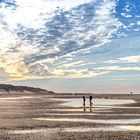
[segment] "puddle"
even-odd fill
[[[51,108],[53,109],[47,109],[47,111],[53,111],[66,112],[64,111],[73,112],[83,112],[83,111],[82,107],[80,110],[79,108],[77,109],[78,108],[72,109],[63,108],[61,109],[57,109]]]
[[[135,101],[133,100],[128,100],[112,99],[104,99],[94,98],[92,101],[94,107],[111,107],[117,105],[121,105],[135,103]],[[80,98],[57,98],[53,100],[61,101],[65,102],[61,104],[65,106],[76,107],[83,107],[83,100],[82,98],[78,99]],[[84,106],[91,106],[89,105],[89,101],[87,98],[86,101],[86,105]]]
[[[37,133],[52,133],[50,132],[54,133],[60,130],[59,128],[48,128],[44,129],[38,129],[24,130],[12,130],[7,133],[18,134],[24,134]]]
[[[99,119],[94,120],[92,119],[88,119],[82,118],[84,119],[76,118],[34,118],[32,119],[43,121],[53,121],[64,122],[62,121],[69,122],[74,122],[89,123],[94,123],[109,124],[116,124],[114,125],[123,124],[140,124],[140,119],[107,119],[109,120],[105,119],[103,119],[97,120]]]
[[[94,113],[95,114],[91,113],[46,113],[45,115],[59,116],[64,116],[62,115],[69,116],[75,116],[73,115],[78,116],[89,116],[98,115]]]
[[[4,98],[0,98],[0,100],[8,100],[21,99],[29,99],[34,97],[28,96],[23,96],[21,97],[14,97]]]
[[[127,106],[115,106],[111,105],[113,106],[94,106],[97,107],[102,107],[102,109],[109,108],[107,109],[111,108],[110,109],[116,108],[125,109],[140,109],[140,107]],[[123,103],[122,105],[124,105]]]
[[[83,112],[84,109],[82,108],[77,108],[73,109],[75,108],[71,109],[64,108],[62,109],[47,109],[47,111],[52,111],[65,112]],[[106,108],[95,108],[91,111],[95,113],[96,112],[113,112],[111,111],[110,111]],[[90,108],[86,108],[86,111],[90,111]],[[103,111],[103,109],[104,109],[104,110]]]
[[[115,113],[110,114],[104,113],[106,114],[99,114],[99,112],[94,112],[86,113],[88,112],[82,113],[65,113],[61,112],[63,113],[45,113],[45,115],[56,116],[94,116],[92,115],[96,116],[94,115],[98,116],[96,115],[101,116],[140,116],[140,114],[113,114]]]
[[[118,126],[122,129],[134,131],[140,131],[140,125],[124,125],[122,126]]]
[[[86,128],[83,127],[79,127],[75,128],[77,127],[73,128],[66,128],[62,131],[65,132],[84,132],[82,133],[87,132],[96,132],[105,131],[103,132],[108,131],[113,131],[111,132],[118,131],[125,131],[125,129],[117,127],[118,126],[113,126],[109,127],[102,127],[92,128],[88,128],[84,127]]]

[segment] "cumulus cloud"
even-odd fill
[[[126,2],[124,7],[122,11],[124,11],[120,14],[124,17],[127,18],[131,18],[132,16],[132,12],[135,8],[135,5],[129,2]]]
[[[138,23],[140,14],[139,9],[140,5],[139,1],[119,1],[118,8],[119,6],[118,10],[118,14],[120,19],[123,24],[123,26],[121,30],[122,31],[123,29],[123,35],[122,32],[120,37],[118,33],[118,37],[122,38],[123,37],[130,36],[131,33],[133,36],[134,32],[138,32],[139,34],[140,29],[140,25]]]

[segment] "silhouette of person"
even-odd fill
[[[83,104],[85,107],[85,103],[86,99],[85,96],[83,96]]]
[[[89,96],[90,109],[91,112],[92,110],[92,96]]]
[[[84,113],[86,111],[85,104],[86,99],[84,95],[83,97],[83,101]]]

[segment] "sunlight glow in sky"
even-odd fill
[[[134,90],[139,91],[140,77],[140,0],[36,0],[32,1],[26,0],[0,0],[0,81],[6,83],[21,84],[41,87],[60,92],[88,92],[97,91],[101,92],[106,90],[106,92],[113,89],[124,92],[125,91]]]

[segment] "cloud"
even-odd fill
[[[122,23],[123,26],[122,27],[118,32],[117,36],[118,38],[122,38],[122,37],[124,38],[128,36],[134,36],[139,34],[140,29],[140,25],[138,24],[136,23],[138,23],[140,14],[139,9],[140,5],[139,1],[136,0],[132,1],[133,0],[125,1],[120,1],[122,0],[118,1],[118,3],[116,7],[116,15]]]
[[[121,60],[128,63],[133,63],[140,62],[140,55],[135,55],[137,56],[131,56],[120,58],[118,59]]]
[[[89,78],[98,76],[106,74],[110,72],[111,71],[99,72],[95,71],[91,71],[87,69],[79,69],[81,70],[73,69],[68,70],[60,69],[56,69],[58,70],[54,70],[52,76],[49,77],[52,78],[63,78],[61,77],[66,78]]]
[[[140,67],[128,67],[114,66],[109,66],[105,67],[101,67],[95,69],[97,70],[101,70],[108,71],[140,71]]]
[[[58,64],[58,68],[68,68],[73,67],[79,65],[80,65],[84,62],[82,61],[75,61],[77,62],[66,63],[59,65]]]
[[[125,13],[121,13],[122,16],[126,18],[132,18],[132,15]]]
[[[116,0],[76,0],[78,1],[72,0],[36,0],[33,2],[26,0],[16,0],[10,3],[4,2],[0,2],[0,18],[0,45],[1,43],[0,52],[1,55],[0,60],[0,67],[4,69],[10,79],[24,79],[41,78],[60,77],[64,78],[77,77],[83,77],[96,76],[107,73],[105,72],[97,72],[93,70],[87,69],[83,73],[83,69],[78,66],[92,63],[85,60],[81,60],[82,56],[87,56],[91,51],[102,46],[110,41],[114,33],[115,35],[122,25],[122,24],[115,16]]]
[[[42,28],[42,27],[44,23],[44,17],[46,21],[47,20],[51,20],[48,18],[52,18],[55,14],[55,11],[59,9],[58,8],[66,10],[70,10],[70,9],[89,2],[92,0],[87,0],[86,2],[83,0],[76,0],[78,1],[70,0],[45,0],[34,0],[34,2],[26,0],[16,0],[12,2],[1,2],[1,12],[3,16],[5,21],[8,25],[8,26],[11,30],[16,29],[17,29],[17,25],[20,24],[23,26],[30,28],[38,29]]]
[[[11,78],[10,79],[12,78],[23,79],[28,77],[28,69],[27,69],[25,64],[23,60],[22,59],[22,54],[16,53],[6,53],[6,55],[4,54],[1,55],[0,62],[0,67],[3,68],[3,69],[7,76],[7,78]]]
[[[118,58],[114,60],[110,60],[103,62],[106,63],[111,63],[109,64],[113,63],[111,64],[116,63],[120,63],[118,64],[123,63],[139,63],[140,61],[140,55],[135,55],[137,56],[130,56]]]
[[[137,25],[140,25],[140,21],[137,21]]]
[[[124,8],[121,10],[124,11],[120,14],[125,18],[132,18],[132,12],[135,8],[135,5],[133,3],[127,2],[126,1]]]

